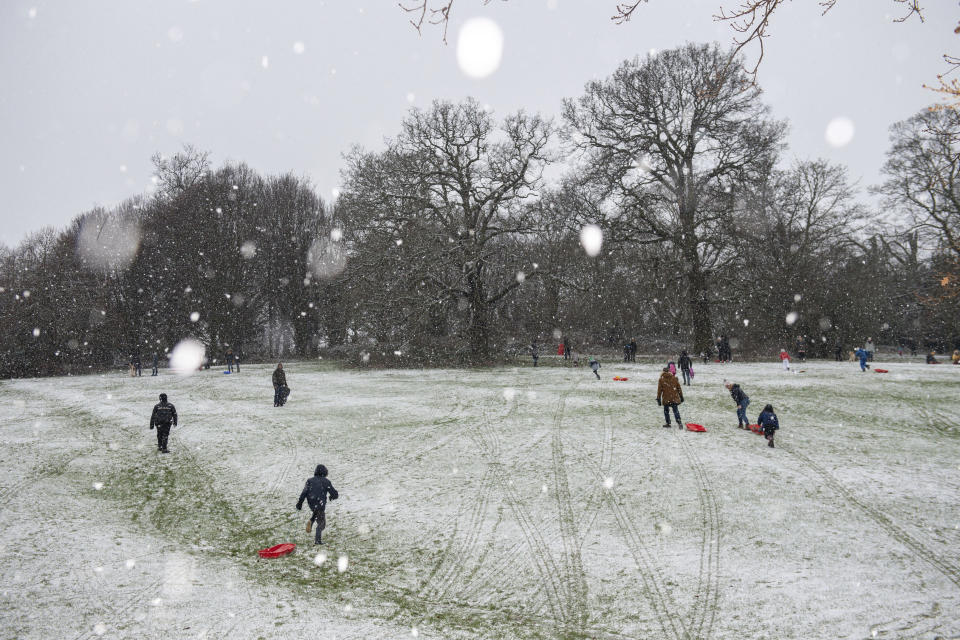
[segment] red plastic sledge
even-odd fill
[[[873,369],[874,372],[879,373],[888,373],[889,371],[885,369],[884,369],[876,368],[878,369]]]
[[[261,558],[275,558],[284,556],[292,552],[296,548],[296,544],[292,543],[282,543],[271,547],[259,550],[258,553]]]
[[[707,432],[704,426],[694,423],[686,423],[686,428],[691,431],[698,432]]]
[[[750,430],[756,434],[762,435],[763,431],[762,427],[758,424],[749,424],[748,426]]]
[[[615,376],[613,378],[614,381],[628,381],[628,379],[627,377]]]

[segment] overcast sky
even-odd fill
[[[230,160],[243,161],[265,174],[292,172],[310,177],[326,199],[338,184],[343,154],[353,143],[376,149],[385,137],[395,135],[406,110],[438,98],[458,100],[472,95],[502,115],[519,108],[557,117],[563,98],[578,96],[587,80],[608,76],[623,59],[692,41],[731,42],[731,29],[711,19],[723,0],[653,0],[639,7],[632,22],[617,26],[610,21],[616,0],[564,0],[456,1],[446,46],[437,27],[418,35],[394,0],[312,0],[273,2],[238,0],[2,0],[0,14],[0,242],[12,246],[41,225],[65,226],[72,217],[96,205],[109,205],[144,191],[151,181],[151,154],[176,152],[186,142],[211,152],[215,165]],[[926,2],[925,21],[893,22],[903,11],[893,0],[842,0],[823,18],[816,0],[796,0],[775,13],[759,80],[775,117],[790,120],[790,157],[824,157],[846,165],[863,186],[877,182],[888,143],[888,127],[937,100],[922,84],[935,82],[944,52],[960,53],[960,39],[951,32],[958,18],[957,1]],[[457,38],[464,21],[477,16],[493,19],[503,31],[503,59],[493,74],[477,80],[463,72],[457,62]],[[838,149],[825,141],[826,126],[838,116],[854,123],[853,140]]]

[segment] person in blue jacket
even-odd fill
[[[862,372],[870,368],[867,362],[868,358],[868,354],[867,351],[861,348],[858,348],[855,353],[855,354],[859,360],[860,367]]]
[[[297,511],[301,510],[303,502],[307,501],[312,513],[311,517],[306,526],[306,531],[309,533],[314,522],[316,522],[315,545],[322,544],[321,534],[326,525],[325,510],[327,499],[334,500],[338,499],[338,493],[328,478],[328,471],[324,464],[319,464],[315,469],[314,476],[307,480],[296,505]]]
[[[778,419],[771,404],[767,404],[758,417],[757,422],[762,428],[765,437],[768,442],[768,447],[774,448],[774,434],[779,428]]]
[[[730,394],[737,406],[738,428],[744,429],[749,427],[749,421],[746,414],[746,410],[750,400],[749,398],[738,384],[733,383],[729,381],[725,381],[725,386],[730,392]]]

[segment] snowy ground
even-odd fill
[[[666,430],[654,400],[658,366],[606,364],[600,382],[587,370],[549,366],[472,371],[341,371],[317,362],[289,365],[290,403],[273,409],[269,367],[245,367],[238,376],[209,371],[188,378],[101,376],[3,382],[0,386],[0,633],[3,638],[399,638],[417,636],[436,638],[960,638],[960,368],[896,361],[888,374],[861,373],[853,363],[811,363],[801,374],[787,374],[776,364],[702,365],[681,409],[684,420],[706,424],[708,433]],[[317,462],[326,463],[342,498],[329,507],[324,560],[320,565],[294,500]],[[737,429],[732,402],[721,384],[725,377],[741,382],[752,399],[751,419],[767,401],[777,408],[783,427],[772,451],[761,437]],[[181,415],[167,456],[158,456],[147,417],[159,391],[166,391]],[[285,540],[301,545],[292,556],[267,562],[254,551]]]

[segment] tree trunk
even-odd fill
[[[471,358],[476,363],[482,362],[487,359],[489,350],[488,329],[488,319],[489,311],[482,279],[482,266],[477,266],[468,274],[470,319],[468,330],[468,335]]]

